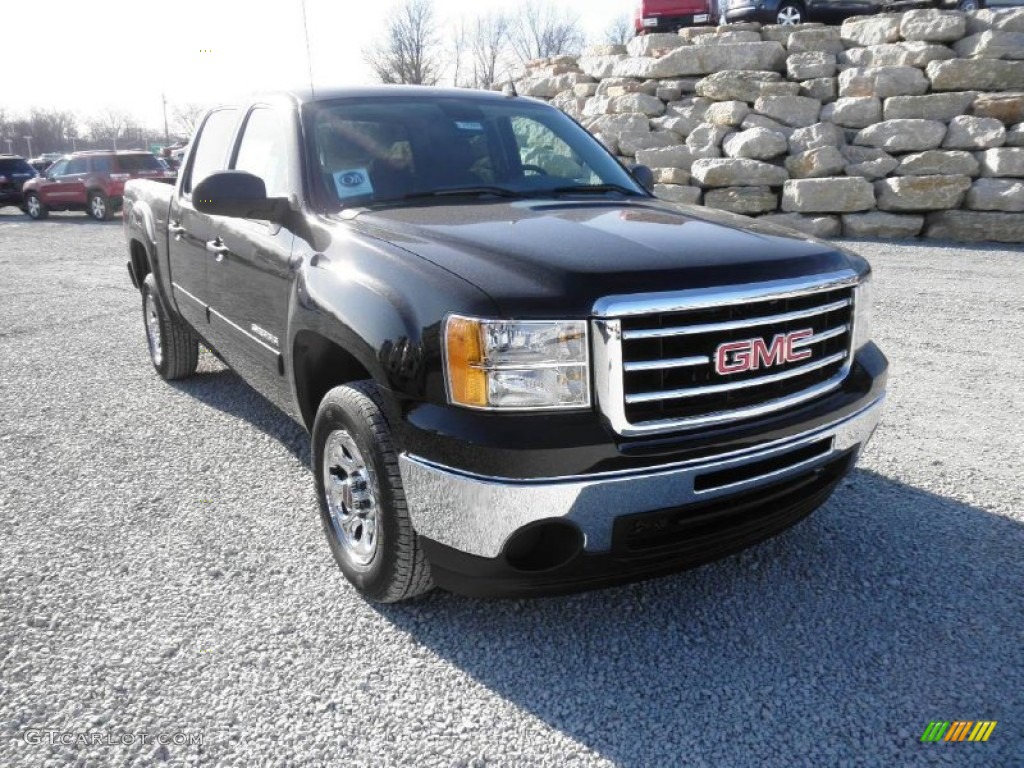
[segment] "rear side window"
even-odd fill
[[[19,158],[0,158],[0,174],[4,175],[25,174],[35,175],[35,170],[26,160]]]
[[[101,156],[99,157],[93,157],[90,159],[92,172],[97,173],[108,173],[113,170],[110,156]]]
[[[287,136],[285,125],[279,114],[268,108],[256,108],[251,113],[246,122],[234,168],[251,173],[263,179],[269,197],[288,197],[291,191],[289,176],[289,162]]]
[[[193,155],[191,170],[184,187],[185,192],[189,192],[204,178],[214,172],[227,169],[228,153],[237,117],[237,109],[223,109],[214,112],[207,118],[196,140],[198,142]]]
[[[126,172],[151,171],[161,171],[165,168],[154,155],[148,154],[139,154],[135,155],[119,155],[117,159],[120,170]]]
[[[65,171],[64,170],[65,175],[83,174],[87,172],[87,162],[86,158],[72,158],[69,162]]]

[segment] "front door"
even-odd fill
[[[287,380],[283,374],[282,355],[285,348],[289,299],[294,274],[291,263],[294,234],[287,229],[270,222],[226,217],[216,240],[211,246],[208,276],[213,302],[211,310],[211,330],[216,336],[229,335],[232,341],[221,350],[232,367],[270,399],[280,404],[289,402]],[[290,117],[267,106],[256,106],[250,112],[245,122],[232,168],[252,173],[263,179],[270,197],[289,197],[298,189],[292,178],[290,159],[297,156],[290,138],[297,133],[287,125]]]
[[[66,204],[67,197],[64,193],[64,181],[66,174],[69,160],[65,159],[56,162],[48,169],[38,183],[38,191],[39,197],[43,204],[49,207],[59,208]]]
[[[59,191],[61,195],[62,204],[81,207],[86,204],[86,180],[89,172],[88,157],[71,157],[63,174],[60,178]]]

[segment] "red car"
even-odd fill
[[[653,32],[674,32],[683,27],[717,23],[717,15],[715,11],[716,0],[638,0],[634,20],[634,27],[637,35]]]
[[[28,180],[22,189],[24,210],[34,220],[44,219],[51,210],[82,210],[96,220],[109,220],[121,207],[125,182],[130,179],[145,178],[173,182],[177,174],[153,155],[143,151],[83,151],[66,156],[52,164],[42,176]]]

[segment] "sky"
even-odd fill
[[[98,14],[96,4],[73,0],[48,0],[44,3],[3,0],[4,50],[9,72],[0,85],[0,108],[19,115],[34,106],[72,109],[87,114],[111,107],[132,113],[152,128],[162,126],[162,92],[170,103],[209,103],[254,91],[309,84],[301,0],[160,0],[106,0]],[[313,81],[318,86],[359,84],[373,82],[362,56],[363,48],[382,33],[393,0],[306,0]],[[631,13],[634,0],[552,0],[578,15],[590,39],[597,41],[615,17]],[[492,9],[513,8],[520,3],[500,0],[433,0],[440,20],[448,28],[461,17],[469,18]],[[30,76],[17,76],[11,64],[31,62]]]

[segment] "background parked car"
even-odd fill
[[[813,21],[837,23],[852,16],[874,14],[883,11],[899,11],[914,8],[927,8],[936,7],[934,0],[893,0],[885,2],[878,0],[720,0],[719,24],[744,21],[758,21],[764,23],[790,25]],[[977,3],[981,0],[970,0]]]
[[[1024,6],[1024,0],[953,0],[944,4],[953,6],[964,12],[988,8],[995,9]]]
[[[23,202],[22,195],[22,190],[24,183],[38,175],[36,171],[22,156],[4,154],[0,154],[0,207],[11,205],[22,207]]]
[[[34,169],[40,173],[42,173],[57,160],[62,157],[62,153],[44,153],[36,157],[32,158],[27,161]]]
[[[637,35],[653,32],[673,32],[683,27],[709,23],[715,17],[714,8],[717,0],[638,0],[634,18],[634,28]]]
[[[145,178],[173,182],[177,174],[152,154],[141,151],[90,151],[74,153],[59,160],[47,169],[44,175],[26,183],[23,190],[25,212],[33,219],[44,219],[51,210],[83,210],[96,220],[110,219],[121,208],[124,184],[130,179]]]

